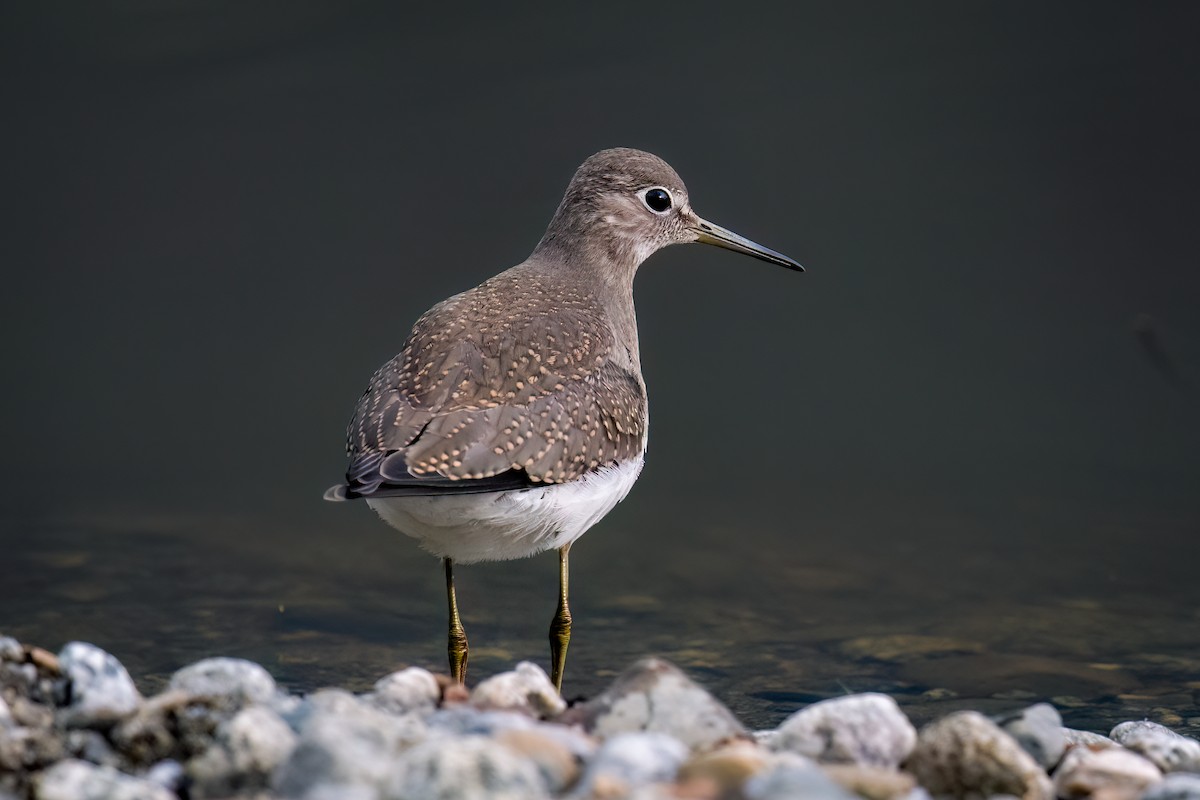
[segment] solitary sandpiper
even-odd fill
[[[633,294],[634,274],[645,259],[667,245],[695,242],[711,244],[802,272],[803,268],[791,259],[697,216],[683,182],[666,162],[646,152],[621,148],[597,152],[578,168],[542,239],[527,260],[433,307],[416,322],[401,352],[377,371],[359,401],[347,432],[348,467],[346,481],[325,493],[328,500],[364,498],[382,519],[443,559],[449,610],[449,663],[453,678],[464,681],[468,644],[455,599],[452,564],[523,558],[553,548],[559,552],[559,599],[550,630],[552,679],[560,691],[572,623],[568,603],[568,555],[571,545],[626,496],[642,470],[647,441],[647,396],[641,370]]]

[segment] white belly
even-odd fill
[[[366,499],[368,503],[387,524],[414,538],[429,552],[461,563],[522,558],[571,543],[602,518],[629,493],[643,466],[643,458],[634,462],[597,470],[576,481],[521,490],[478,494],[402,497]]]

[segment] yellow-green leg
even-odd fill
[[[444,564],[449,612],[448,647],[449,665],[452,678],[459,683],[464,683],[465,679],[468,651],[468,641],[458,612],[454,585],[452,559],[445,557]]]
[[[560,693],[566,660],[566,656],[571,633],[572,619],[568,604],[568,587],[569,567],[568,556],[570,544],[559,549],[560,573],[560,589],[558,609],[552,622],[549,633],[552,661],[552,669],[551,678],[556,688]]]

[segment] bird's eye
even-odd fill
[[[650,210],[657,214],[663,214],[671,208],[672,204],[672,199],[670,194],[667,190],[657,187],[647,190],[643,196],[643,201]]]

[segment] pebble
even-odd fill
[[[566,710],[566,703],[543,669],[532,662],[524,661],[518,664],[514,670],[497,674],[479,683],[471,693],[470,702],[480,708],[514,710],[521,711],[537,717],[546,718],[554,717]]]
[[[420,744],[401,754],[389,767],[389,775],[383,790],[387,798],[420,798],[424,800],[531,800],[548,797],[547,788],[537,767],[501,743],[485,737],[468,736],[463,738],[436,737]]]
[[[750,741],[736,740],[715,750],[698,754],[687,761],[679,770],[678,779],[681,784],[707,788],[721,797],[735,797],[740,794],[742,787],[749,778],[761,771],[768,765],[772,754]]]
[[[276,692],[276,683],[270,674],[261,666],[245,659],[218,657],[199,661],[176,672],[171,678],[169,684],[170,689],[182,691],[194,696],[221,699],[237,708],[250,703],[265,703],[270,701]]]
[[[1058,797],[1068,800],[1096,795],[1107,800],[1119,800],[1123,798],[1137,798],[1149,787],[1161,781],[1162,775],[1159,769],[1147,759],[1131,751],[1118,747],[1102,747],[1096,750],[1085,747],[1073,747],[1067,752],[1054,774],[1054,784]]]
[[[193,746],[200,748],[206,747],[208,735],[217,727],[215,721],[208,725],[200,725],[202,712],[186,715],[182,713],[192,698],[183,691],[167,691],[149,699],[111,731],[110,738],[115,747],[135,764],[148,765],[163,759],[181,756],[184,746],[179,739],[186,734]]]
[[[212,797],[226,797],[240,790],[266,788],[271,773],[290,756],[297,743],[297,734],[276,714],[264,706],[249,706],[218,726],[214,742],[201,754],[189,761],[186,771],[190,781],[191,796],[195,798]]]
[[[304,697],[282,693],[262,667],[239,659],[209,659],[178,671],[162,693],[142,700],[117,659],[90,644],[72,643],[58,656],[0,637],[0,800],[166,800],[220,798],[235,800],[393,800],[397,798],[498,798],[622,800],[930,800],[931,796],[1031,800],[1200,800],[1200,742],[1149,721],[1121,723],[1107,736],[1064,728],[1054,707],[1041,703],[989,719],[975,712],[957,712],[927,725],[918,735],[892,698],[877,693],[814,702],[772,730],[748,734],[728,709],[677,668],[657,658],[636,662],[599,695],[566,711],[543,670],[524,662],[477,685],[473,691],[415,666],[384,676],[363,696],[331,688]],[[112,679],[125,688],[126,705],[94,702]]]
[[[1081,745],[1090,747],[1107,746],[1117,746],[1116,742],[1104,735],[1092,732],[1073,729],[1064,727],[1062,731],[1066,745],[1071,746]]]
[[[1046,770],[1052,769],[1060,760],[1066,746],[1066,738],[1063,731],[1061,716],[1051,704],[1039,703],[1015,712],[998,716],[993,718],[1010,736]]]
[[[671,663],[658,658],[647,658],[637,662],[618,676],[612,685],[595,698],[566,712],[561,720],[568,723],[579,722],[589,731],[603,740],[624,733],[646,731],[671,735],[693,749],[709,748],[732,738],[748,738],[749,734],[728,709]]]
[[[365,790],[379,792],[389,777],[390,765],[401,753],[427,735],[425,724],[417,714],[398,717],[379,710],[343,690],[320,690],[305,701],[290,722],[300,730],[295,748],[272,775],[271,784],[275,791],[289,798],[337,797],[341,794]]]
[[[881,694],[869,693],[835,698],[818,702],[795,713],[781,725],[771,743],[772,749],[792,751],[824,763],[847,763],[896,769],[912,752],[917,740],[916,730],[891,697]]]
[[[543,728],[503,730],[494,739],[535,766],[539,772],[543,783],[551,794],[559,794],[575,783],[580,774],[580,759],[563,737],[555,736],[548,730],[550,725]]]
[[[917,787],[915,779],[909,774],[892,769],[851,764],[835,764],[824,766],[824,772],[842,787],[867,800],[898,800],[909,797]]]
[[[929,724],[920,731],[917,744],[906,765],[920,784],[932,794],[960,797],[1008,794],[1028,800],[1050,800],[1053,796],[1052,786],[1045,772],[1011,737],[985,716],[973,711],[959,711]]]
[[[34,782],[33,800],[176,800],[175,793],[152,781],[124,774],[111,767],[94,765],[80,760],[68,759],[59,762],[48,769]]]
[[[0,661],[5,661],[19,663],[24,661],[24,649],[18,640],[12,637],[6,636],[0,636]]]
[[[89,727],[110,725],[133,712],[141,702],[141,697],[126,669],[114,656],[95,646],[84,642],[70,642],[58,654],[59,665],[69,681],[69,701],[61,712],[63,725],[79,727]]]
[[[843,787],[812,763],[782,763],[755,776],[746,782],[742,793],[747,800],[825,800],[861,800],[858,795]]]
[[[179,793],[183,786],[186,779],[186,773],[183,764],[173,759],[166,759],[153,765],[145,772],[144,779],[157,784],[173,792]]]
[[[1146,757],[1164,772],[1200,772],[1200,741],[1177,733],[1159,724],[1145,720],[1124,722],[1114,727],[1109,735],[1117,743]]]
[[[427,714],[436,709],[442,691],[434,674],[420,667],[409,667],[390,674],[380,679],[374,684],[373,691],[365,699],[379,709],[392,713],[414,713]]]
[[[1200,800],[1200,774],[1176,772],[1166,775],[1162,781],[1150,787],[1142,796],[1142,800]]]
[[[605,741],[591,760],[577,786],[570,796],[574,798],[622,798],[636,788],[655,783],[665,783],[673,780],[688,754],[688,748],[676,738],[659,732],[627,732],[613,735]]]

